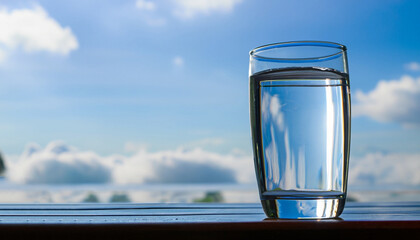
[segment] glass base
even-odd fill
[[[266,215],[270,218],[293,219],[315,219],[334,218],[339,216],[342,212],[344,208],[345,199],[341,198],[342,199],[280,199],[262,200],[262,205]]]

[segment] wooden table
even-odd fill
[[[276,220],[266,219],[260,204],[164,204],[54,204],[6,204],[0,205],[0,239],[38,238],[43,239],[137,239],[233,239],[286,239],[290,237],[294,239],[305,239],[309,238],[322,239],[399,239],[405,236],[410,236],[415,239],[420,239],[420,202],[377,203],[363,203],[349,202],[339,219],[319,220]]]

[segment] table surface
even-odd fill
[[[267,219],[260,204],[197,203],[193,204],[167,204],[163,203],[147,204],[137,204],[133,203],[119,204],[0,204],[0,236],[27,237],[40,236],[44,239],[54,236],[63,239],[83,236],[87,238],[96,237],[107,238],[124,236],[128,238],[151,237],[157,235],[174,239],[183,239],[194,238],[207,239],[222,238],[237,239],[245,237],[263,237],[269,239],[281,236],[311,236],[319,233],[324,239],[357,238],[361,239],[365,237],[371,239],[372,235],[383,239],[399,237],[403,234],[420,234],[420,202],[348,202],[342,215],[338,219],[318,220],[277,220]]]

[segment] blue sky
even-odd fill
[[[153,151],[175,150],[179,147],[192,148],[199,147],[212,152],[224,154],[234,151],[251,155],[251,146],[248,105],[248,53],[252,48],[269,43],[296,40],[322,40],[342,43],[348,47],[348,51],[353,108],[352,135],[352,156],[359,157],[372,153],[420,154],[420,79],[420,3],[416,1],[260,1],[253,0],[205,1],[196,2],[187,0],[160,1],[0,1],[0,102],[0,149],[7,155],[17,155],[31,142],[44,146],[52,141],[59,140],[83,150],[90,150],[103,155],[122,154],[144,148]]]

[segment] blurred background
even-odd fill
[[[0,149],[2,153],[0,164],[0,202],[255,202],[259,200],[255,181],[250,134],[248,92],[248,54],[251,49],[269,43],[297,40],[320,40],[338,42],[348,47],[352,105],[352,135],[348,198],[353,201],[407,201],[420,199],[420,2],[413,0],[354,1],[230,0],[165,0],[88,1],[0,0]]]

